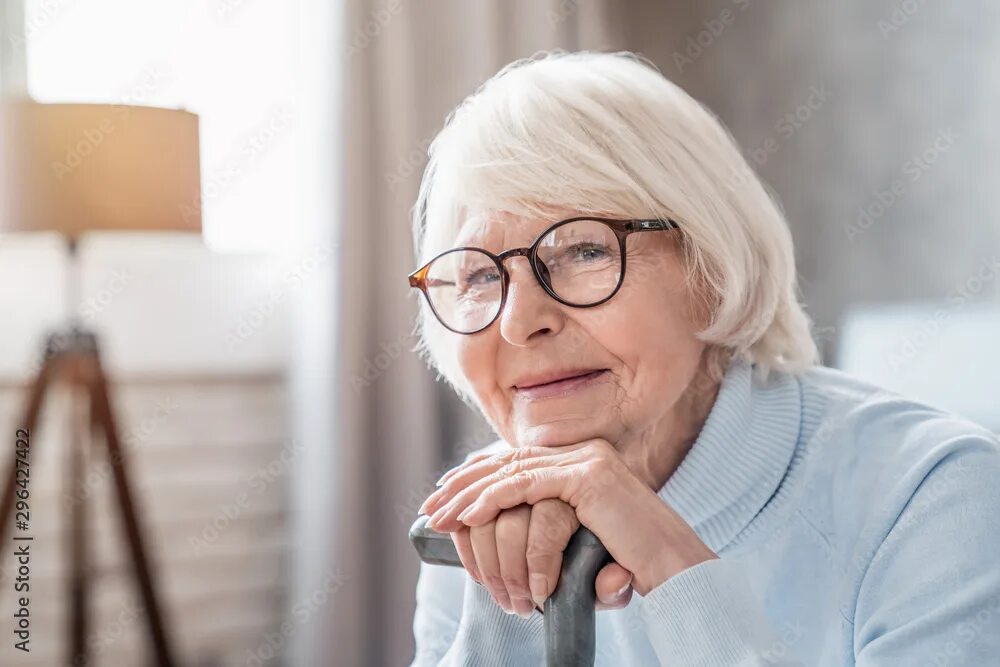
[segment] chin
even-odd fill
[[[593,423],[588,423],[586,419],[578,422],[571,422],[567,421],[521,427],[517,431],[518,447],[558,447],[571,446],[590,439],[606,437],[601,429],[596,428]]]

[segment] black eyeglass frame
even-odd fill
[[[460,335],[472,335],[480,332],[492,325],[503,311],[507,297],[510,278],[503,262],[508,258],[520,256],[527,257],[535,278],[549,296],[564,305],[576,308],[589,308],[603,304],[616,295],[624,283],[626,268],[626,239],[631,233],[651,231],[670,231],[680,227],[673,219],[635,219],[623,220],[586,216],[578,216],[557,222],[545,230],[527,247],[511,248],[496,255],[485,249],[473,246],[466,246],[449,249],[437,255],[421,267],[408,275],[409,285],[422,291],[427,304],[437,319],[447,329]],[[596,302],[582,305],[568,302],[562,299],[542,277],[539,269],[537,252],[543,239],[561,226],[582,221],[592,221],[602,223],[612,230],[619,242],[621,270],[617,285],[611,293]],[[501,299],[496,313],[488,323],[473,331],[460,331],[449,326],[438,313],[427,291],[427,275],[432,264],[442,257],[451,253],[468,250],[481,252],[491,259],[498,268],[501,278]]]

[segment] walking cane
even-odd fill
[[[563,563],[559,581],[552,595],[547,598],[544,605],[545,649],[547,667],[577,667],[595,664],[595,582],[599,570],[613,559],[597,537],[582,525],[571,538],[563,555]],[[450,534],[437,532],[427,526],[428,516],[421,514],[409,530],[409,538],[423,561],[430,564],[462,566]]]

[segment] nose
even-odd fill
[[[508,343],[518,346],[528,346],[547,335],[554,335],[563,328],[565,317],[560,304],[549,296],[535,278],[528,259],[524,256],[511,258],[507,265],[508,274],[510,278],[506,302],[500,316],[500,333]]]

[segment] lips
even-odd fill
[[[557,372],[527,376],[514,384],[515,389],[520,390],[532,388],[581,377],[592,374],[600,373],[608,369],[582,369]]]

